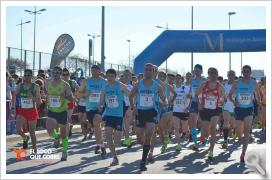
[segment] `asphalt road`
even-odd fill
[[[189,147],[193,144],[184,144],[181,152],[176,152],[174,142],[167,147],[169,147],[166,153],[160,155],[160,146],[159,139],[157,139],[157,144],[154,151],[155,162],[147,164],[148,171],[142,172],[139,169],[139,165],[142,153],[142,147],[139,145],[135,145],[131,148],[121,147],[117,148],[117,152],[119,156],[119,165],[112,167],[109,166],[112,160],[109,150],[107,148],[107,159],[102,159],[100,155],[94,154],[95,144],[94,139],[83,142],[81,142],[82,136],[80,132],[74,132],[71,139],[69,140],[68,161],[60,161],[59,159],[49,160],[34,160],[29,158],[29,150],[27,150],[26,160],[21,161],[16,158],[15,154],[12,150],[15,146],[17,149],[22,146],[21,138],[17,137],[11,141],[7,140],[7,149],[6,147],[7,157],[6,164],[7,174],[24,174],[28,173],[35,174],[67,174],[71,173],[76,174],[137,174],[141,173],[150,174],[173,174],[177,173],[186,174],[195,174],[199,173],[214,174],[239,174],[258,173],[258,172],[239,162],[240,155],[242,146],[232,140],[230,142],[228,150],[221,149],[222,138],[218,140],[215,146],[214,155],[215,157],[213,161],[207,160],[208,146],[201,148],[199,152],[192,151]],[[254,130],[253,134],[255,138],[254,142],[248,145],[248,151],[255,150],[257,149],[259,153],[265,154],[266,142],[263,134],[258,130]],[[39,137],[37,145],[38,149],[46,149],[51,150],[53,155],[59,155],[61,158],[61,148],[57,149],[53,148],[53,141],[46,135],[42,137]],[[261,163],[265,164],[263,158]]]

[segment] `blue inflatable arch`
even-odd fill
[[[251,52],[266,51],[266,33],[265,29],[256,29],[252,30],[207,30],[209,31],[201,30],[197,31],[177,30],[167,30],[163,32],[148,46],[136,57],[134,63],[133,72],[137,74],[143,72],[144,64],[147,63],[151,63],[159,66],[170,56],[174,53],[179,52],[195,52],[199,53],[203,52],[207,53],[226,52]]]

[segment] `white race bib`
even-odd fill
[[[184,109],[185,107],[185,96],[183,95],[178,95],[175,100],[174,102],[174,106],[177,108],[179,108]]]
[[[61,104],[60,96],[50,96],[49,101],[49,106],[52,108],[58,108],[62,105]]]
[[[100,101],[100,94],[102,93],[91,93],[91,95],[89,97],[89,102],[94,103],[99,103]]]
[[[153,100],[154,94],[149,94],[141,93],[140,96],[140,106],[145,107],[152,107],[154,103]]]
[[[126,107],[127,106],[131,105],[130,104],[128,96],[124,95],[124,99]]]
[[[249,105],[251,102],[251,93],[240,93],[238,96],[238,103],[241,105]]]
[[[33,100],[30,98],[21,98],[21,108],[26,109],[34,108]]]
[[[106,103],[109,108],[117,108],[119,105],[118,100],[116,95],[111,95],[113,96],[106,96]]]
[[[204,108],[209,109],[216,109],[217,106],[216,105],[218,96],[217,98],[217,96],[207,95],[206,94]]]

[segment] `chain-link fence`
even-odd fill
[[[46,70],[50,68],[51,56],[53,55],[49,53],[40,52],[36,51],[35,54],[35,59],[33,51],[15,48],[11,47],[7,47],[6,50],[6,70],[10,72],[11,74],[15,74],[22,75],[25,68],[34,70],[34,74],[37,74],[38,70],[41,69]],[[70,71],[71,72],[75,72],[77,68],[82,68],[83,71],[85,75],[89,76],[90,71],[90,67],[94,64],[99,65],[101,64],[97,61],[91,62],[87,59],[82,58],[75,56],[68,56],[68,57],[64,59],[64,60],[60,66],[63,67],[67,67]],[[129,68],[127,67],[128,66],[109,63],[105,63],[105,65],[104,69],[106,70],[110,68],[114,68],[118,73],[118,74]]]

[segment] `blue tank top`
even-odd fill
[[[206,80],[206,79],[202,77],[198,80],[197,81],[194,77],[192,80],[192,85],[191,83],[192,91],[192,101],[195,102],[196,102],[195,95],[197,90],[201,85],[202,87],[202,85]]]
[[[236,100],[238,103],[239,104],[238,107],[245,108],[253,107],[254,91],[254,80],[251,79],[249,83],[250,84],[246,84],[240,79],[239,78],[237,88],[235,92],[236,96]]]
[[[87,81],[86,87],[86,91],[91,93],[92,94],[88,97],[86,105],[86,111],[95,110],[97,111],[100,100],[101,91],[104,86],[105,86],[106,82],[104,79],[100,78],[97,81],[92,78],[89,78]]]
[[[138,86],[138,92],[136,97],[137,109],[144,110],[155,109],[156,107],[156,98],[158,91],[158,83],[155,82],[155,80],[152,80],[152,85],[148,87],[145,86],[143,80],[140,80]]]
[[[123,108],[124,94],[121,89],[121,86],[119,82],[115,82],[115,83],[112,89],[109,84],[106,84],[104,88],[105,95],[105,99],[106,105],[105,110],[103,115],[106,116],[112,116],[119,117],[123,117]]]

